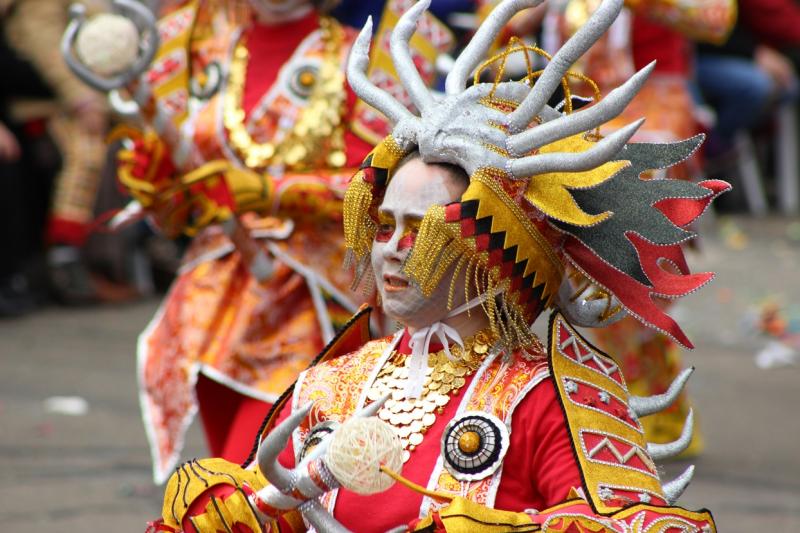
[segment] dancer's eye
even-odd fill
[[[387,242],[391,239],[396,227],[394,217],[387,213],[383,212],[378,212],[378,228],[374,239],[378,242]]]
[[[391,239],[394,232],[395,228],[393,224],[379,224],[375,237],[375,240],[379,242],[387,242]]]

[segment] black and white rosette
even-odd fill
[[[475,411],[467,411],[452,419],[445,428],[442,439],[441,450],[444,465],[448,472],[456,479],[460,481],[471,481],[483,479],[494,473],[500,466],[509,446],[510,441],[508,428],[499,418],[488,413]],[[473,449],[464,450],[460,443],[464,436],[471,431],[477,435],[477,446]]]

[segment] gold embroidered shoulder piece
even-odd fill
[[[614,360],[590,344],[558,313],[554,313],[551,323],[548,351],[551,370],[566,420],[574,451],[582,473],[589,503],[596,512],[609,513],[638,502],[665,505],[666,499],[655,464],[649,455],[642,427],[628,403],[629,394],[621,370]]]

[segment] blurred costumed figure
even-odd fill
[[[245,459],[259,423],[281,392],[288,387],[367,296],[349,291],[350,279],[343,271],[342,196],[350,176],[366,154],[388,129],[384,118],[358,105],[345,83],[344,67],[355,33],[326,14],[327,7],[306,0],[196,1],[170,2],[158,21],[136,1],[116,0],[117,13],[84,21],[78,13],[64,40],[65,55],[76,73],[98,88],[108,91],[117,108],[133,116],[140,126],[119,128],[117,135],[129,147],[119,153],[119,181],[135,199],[113,222],[116,226],[145,213],[167,236],[195,236],[177,277],[158,312],[139,339],[138,352],[141,403],[153,455],[155,480],[162,482],[178,461],[186,428],[199,408],[211,453],[233,460]],[[418,42],[420,65],[427,66],[449,46],[450,34],[430,17]],[[376,47],[373,75],[384,88],[399,89],[392,72],[379,69],[387,53]],[[394,3],[386,9],[389,14],[400,8]]]
[[[613,131],[636,118],[645,117],[646,121],[632,139],[636,141],[660,143],[674,142],[700,133],[705,128],[689,91],[693,70],[693,44],[689,39],[722,42],[735,23],[736,5],[733,0],[676,2],[672,0],[645,1],[631,0],[625,2],[627,7],[602,39],[588,51],[576,68],[596,83],[596,87],[583,85],[581,94],[591,94],[597,89],[603,95],[653,60],[658,61],[648,82],[620,116],[600,128],[601,133]],[[615,324],[597,331],[594,338],[601,349],[617,357],[624,370],[629,389],[633,394],[650,395],[663,393],[683,369],[679,346],[667,334],[645,327],[632,317],[626,317]],[[600,4],[600,0],[567,0],[551,4],[544,30],[545,49],[557,49],[557,43],[576,32]],[[690,405],[684,392],[670,408],[643,420],[648,440],[660,443],[672,441],[680,435]],[[655,178],[697,179],[702,173],[699,153],[694,153],[685,160],[667,169],[657,169],[648,174]],[[699,430],[684,455],[692,456],[702,452],[702,438]]]
[[[407,45],[429,1],[417,2],[398,23],[391,37],[393,63],[417,110],[415,114],[366,78],[371,27],[368,22],[352,49],[347,78],[357,95],[391,119],[394,129],[366,158],[347,189],[344,202],[344,235],[357,280],[376,282],[384,312],[406,327],[391,337],[369,341],[368,312],[362,310],[285,393],[265,420],[256,454],[243,467],[220,459],[193,460],[180,466],[167,484],[162,519],[150,525],[152,531],[287,531],[366,532],[401,531],[716,531],[711,515],[674,506],[692,471],[662,485],[655,461],[680,452],[691,441],[691,414],[679,441],[660,445],[647,443],[639,418],[661,410],[677,396],[690,373],[685,371],[664,396],[640,397],[628,393],[620,366],[582,337],[574,326],[603,327],[624,309],[650,326],[664,330],[684,345],[691,345],[679,326],[652,299],[657,296],[681,297],[707,283],[713,274],[689,272],[679,243],[695,235],[685,229],[728,185],[722,181],[641,180],[640,173],[677,164],[699,147],[701,136],[666,144],[628,142],[642,122],[638,120],[602,138],[596,128],[619,115],[643,85],[651,68],[645,68],[605,97],[577,111],[568,101],[553,108],[548,103],[555,90],[575,74],[569,69],[610,26],[622,8],[622,0],[607,0],[541,70],[528,69],[524,80],[500,82],[507,55],[539,51],[514,39],[505,50],[483,62],[497,35],[515,13],[542,0],[504,0],[492,11],[448,73],[444,94],[431,95],[420,77]],[[610,315],[589,290],[573,300],[574,280],[566,274],[568,264],[621,310]],[[547,308],[553,309],[544,346],[529,329],[532,322]],[[495,83],[477,83],[482,69],[500,65]],[[662,269],[665,260],[676,266],[676,271]]]
[[[61,303],[82,304],[97,300],[98,293],[83,259],[81,250],[86,242],[94,215],[94,207],[106,153],[105,135],[108,124],[108,112],[104,97],[77,80],[60,57],[58,44],[69,20],[69,10],[72,0],[2,0],[0,6],[4,25],[9,41],[20,54],[31,63],[52,90],[54,98],[47,101],[39,99],[15,102],[16,114],[20,121],[44,120],[59,150],[62,160],[61,169],[54,182],[44,239],[47,250],[47,262],[51,292]],[[100,11],[108,4],[102,0],[87,1],[90,12]]]
[[[788,307],[773,299],[769,299],[752,310],[746,315],[743,325],[753,334],[766,339],[766,344],[755,356],[755,364],[762,369],[766,369],[792,365],[797,363],[800,346],[800,315],[796,308]]]

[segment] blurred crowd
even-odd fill
[[[167,287],[185,242],[165,240],[143,222],[112,236],[104,231],[110,213],[126,204],[116,185],[112,153],[116,145],[106,143],[106,136],[118,118],[111,115],[104,95],[93,91],[74,77],[60,56],[59,43],[69,20],[68,9],[73,0],[0,0],[0,226],[4,251],[0,267],[0,317],[22,316],[52,302],[69,306],[128,301]],[[800,0],[738,0],[738,18],[732,31],[723,35],[703,36],[703,20],[689,28],[672,25],[667,14],[648,15],[649,0],[632,1],[628,32],[620,37],[611,32],[606,60],[597,59],[592,76],[606,93],[620,79],[657,58],[654,98],[642,113],[657,125],[673,114],[692,123],[688,133],[705,132],[709,137],[689,176],[693,179],[716,177],[732,181],[735,191],[721,199],[719,209],[762,214],[772,209],[792,213],[798,209],[797,133],[800,60]],[[512,23],[511,32],[546,48],[592,1],[551,1]],[[478,7],[470,0],[433,0],[433,10],[466,41]],[[344,23],[359,26],[368,15],[381,13],[382,0],[345,0],[334,12]],[[109,9],[103,0],[84,1],[92,11]],[[632,55],[628,65],[617,52],[622,41]]]

